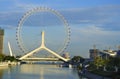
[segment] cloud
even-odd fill
[[[76,54],[86,57],[88,54],[89,56],[89,49],[92,49],[94,44],[95,45],[97,46],[95,47],[101,50],[108,49],[110,46],[112,50],[113,49],[117,50],[116,49],[118,48],[114,47],[120,44],[119,43],[120,38],[119,37],[120,31],[106,30],[100,27],[98,27],[94,25],[86,25],[82,26],[79,24],[75,25],[73,26],[75,27],[71,27],[71,31],[72,29],[71,34],[72,32],[71,38],[71,42],[69,48],[67,49],[71,50],[69,51],[73,53],[73,56],[76,52]]]
[[[81,45],[89,46],[95,44],[96,44],[102,47],[103,49],[102,45],[103,46],[116,45],[114,44],[118,45],[119,41],[117,40],[120,40],[119,36],[120,32],[120,31],[113,31],[109,30],[108,32],[108,30],[104,30],[103,28],[98,27],[94,25],[91,25],[82,27],[78,27],[78,25],[73,28],[72,29],[73,36],[72,37],[72,42],[81,43]]]
[[[107,5],[105,6],[92,7],[86,8],[88,7],[80,8],[70,8],[69,10],[69,8],[62,10],[64,9],[59,10],[60,12],[66,19],[70,25],[75,24],[95,25],[96,26],[102,28],[106,30],[112,30],[119,31],[120,29],[120,21],[119,23],[120,15],[119,17],[120,11],[120,6],[118,5]],[[19,3],[18,1],[14,1],[14,5],[16,5],[15,9],[13,9],[15,10],[11,12],[7,11],[5,12],[0,12],[0,24],[3,25],[4,25],[4,24],[13,26],[17,25],[17,24],[19,20],[22,16],[24,13],[28,11],[28,9],[33,9],[31,8],[39,6],[36,3],[36,5],[21,3],[21,2]],[[55,17],[54,18],[46,16],[44,16],[44,20],[46,20],[46,25],[50,25],[50,24],[52,25],[57,24],[54,19]],[[39,18],[40,17],[34,17],[33,20],[37,20],[38,22]],[[34,26],[34,23],[33,24]]]
[[[118,30],[119,32],[120,28],[120,21],[119,23],[120,15],[119,17],[120,11],[120,6],[118,5],[108,5],[104,6],[94,7],[86,8],[82,8],[67,10],[63,12],[63,15],[68,19],[69,23],[74,24],[93,24],[99,27],[101,27],[107,30]]]
[[[13,28],[17,26],[19,21],[22,16],[22,13],[16,12],[0,12],[0,19],[1,17],[0,22],[0,26],[4,28],[7,28],[8,30],[8,27],[13,27]]]

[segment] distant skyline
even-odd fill
[[[80,55],[84,57],[88,57],[89,55],[89,49],[93,48],[93,45],[96,45],[96,48],[102,49],[101,50],[110,48],[113,49],[117,49],[117,46],[120,45],[120,21],[119,23],[120,17],[120,0],[52,0],[23,0],[0,0],[0,6],[1,4],[0,11],[0,27],[4,29],[5,30],[4,45],[4,50],[5,54],[9,54],[7,43],[9,40],[10,42],[12,47],[13,53],[15,53],[17,55],[23,54],[19,49],[17,46],[16,41],[16,34],[15,36],[17,26],[19,21],[24,14],[28,11],[34,8],[44,6],[44,7],[48,7],[58,11],[59,12],[65,17],[69,24],[71,29],[71,40],[69,45],[66,51],[70,53],[70,55]],[[52,25],[53,23],[54,25],[54,20],[48,19],[48,21],[46,21],[46,25],[49,24],[50,21]],[[30,37],[30,35],[27,36]],[[57,36],[58,35],[54,36],[57,37]]]

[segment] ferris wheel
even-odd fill
[[[58,47],[56,46],[51,46],[55,48],[57,49],[53,49],[59,54],[64,53],[70,42],[70,38],[71,34],[70,36],[71,31],[68,22],[67,24],[67,20],[57,11],[53,9],[46,7],[38,7],[36,8],[35,8],[31,10],[30,10],[23,15],[18,24],[16,31],[16,39],[18,46],[21,50],[24,54],[25,53],[34,49],[35,48],[31,49],[31,50],[30,49],[29,46],[34,47],[34,46],[37,47],[37,43],[39,45],[40,43],[40,39],[39,41],[40,37],[39,39],[40,36],[38,35],[39,37],[38,38],[34,35],[37,35],[36,31],[37,32],[41,30],[42,30],[46,31],[46,35],[47,33],[50,35],[46,36],[49,38],[46,41],[47,45],[49,44],[58,43],[62,45]],[[53,40],[53,39],[57,39],[55,38],[61,39],[63,40],[57,41]],[[49,39],[51,39],[52,43],[48,43]],[[30,45],[31,44],[33,43],[31,42],[36,42],[36,44]],[[54,26],[52,25],[56,26],[55,28],[51,26]],[[53,37],[50,38],[50,36],[52,36],[53,34]],[[64,37],[59,37],[62,36]],[[50,46],[52,45],[48,45]],[[61,33],[62,32],[64,33]]]

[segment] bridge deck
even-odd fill
[[[61,59],[57,58],[25,58],[22,60],[31,61],[59,61]]]

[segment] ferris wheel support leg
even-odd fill
[[[20,58],[18,59],[21,60],[33,54],[38,51],[42,50],[43,48],[40,47],[36,49],[23,56]]]
[[[57,57],[66,62],[69,60],[67,59],[66,59],[63,57],[59,55],[53,51],[45,47],[44,49],[46,50]]]

